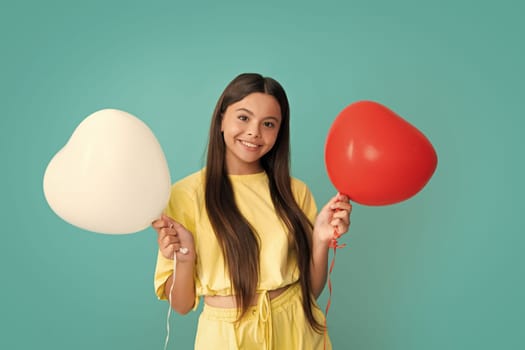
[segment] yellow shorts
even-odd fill
[[[300,350],[304,349],[315,350],[332,349],[331,343],[328,334],[318,333],[312,329],[304,315],[300,285],[296,283],[274,299],[270,300],[266,292],[261,295],[258,305],[251,307],[239,323],[235,323],[237,315],[236,309],[227,309],[214,307],[204,304],[203,310],[199,318],[195,344],[195,350],[208,350],[212,349],[225,350],[258,350],[262,349],[281,350]],[[324,315],[317,305],[313,310],[316,319],[324,325]]]

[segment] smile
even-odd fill
[[[259,145],[248,142],[243,140],[239,140],[240,143],[245,146],[249,148],[251,148],[255,149],[260,147]]]

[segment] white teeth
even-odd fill
[[[257,148],[258,146],[258,145],[245,141],[240,141],[242,144],[248,147]]]

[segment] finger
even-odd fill
[[[161,229],[162,228],[167,226],[168,225],[166,221],[162,219],[158,219],[152,222],[152,227],[157,230]]]
[[[171,228],[177,230],[183,229],[186,230],[186,228],[181,224],[175,220],[165,215],[162,216],[162,217],[165,222],[166,227]]]
[[[336,208],[337,197],[334,197],[330,199],[321,210],[322,211],[331,210],[335,210]]]
[[[349,217],[334,217],[330,223],[330,225],[334,227],[347,228],[349,227],[350,223]]]
[[[174,232],[182,237],[189,237],[192,235],[190,231],[189,231],[181,224],[177,222],[174,222],[173,229]]]
[[[336,195],[337,201],[348,202],[349,202],[349,198],[348,196],[341,193],[339,193]]]
[[[172,248],[176,250],[177,249],[179,248],[180,244],[180,239],[177,238],[173,236],[167,236],[165,237],[159,241],[159,247],[163,248],[164,249]]]
[[[336,199],[331,203],[330,204],[330,209],[334,211],[339,211],[344,210],[351,211],[352,207],[352,206],[349,202],[341,201],[340,201]]]
[[[344,222],[341,218],[333,218],[330,223],[330,225],[334,227],[335,228],[345,223]]]
[[[182,224],[174,220],[170,220],[170,222],[173,226],[173,227],[176,231],[187,230]]]
[[[158,244],[160,248],[166,248],[171,242],[171,237],[168,235],[159,235],[158,239],[157,240]]]
[[[162,214],[160,218],[152,222],[152,226],[156,229],[160,229],[164,227],[169,227],[174,225],[175,221],[168,216],[164,214]]]
[[[333,219],[341,219],[347,221],[349,221],[350,214],[348,210],[338,210],[334,212],[332,216]]]
[[[171,226],[169,225],[173,225],[177,222],[172,218],[170,217],[165,214],[162,214],[161,218],[166,222],[166,225]]]
[[[174,228],[170,227],[164,227],[159,230],[159,234],[164,235],[174,236],[178,236],[178,233]]]
[[[350,211],[352,210],[352,206],[349,202],[341,201],[337,201],[333,204],[332,209],[341,210],[346,210]]]

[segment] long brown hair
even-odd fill
[[[312,225],[295,200],[291,187],[290,165],[289,104],[285,91],[279,83],[271,78],[252,73],[245,73],[239,75],[228,84],[218,101],[212,116],[207,154],[205,198],[207,212],[223,253],[240,313],[239,320],[244,315],[255,295],[259,277],[259,245],[257,234],[251,225],[242,215],[235,202],[233,188],[227,173],[225,157],[226,146],[221,131],[222,117],[228,106],[255,92],[263,93],[273,96],[280,105],[282,119],[277,139],[272,149],[261,158],[261,164],[268,177],[271,197],[277,213],[286,226],[296,249],[300,276],[300,282],[303,298],[303,307],[306,317],[313,328],[321,332],[324,328],[315,318],[312,311],[314,300],[311,291],[310,269]]]

